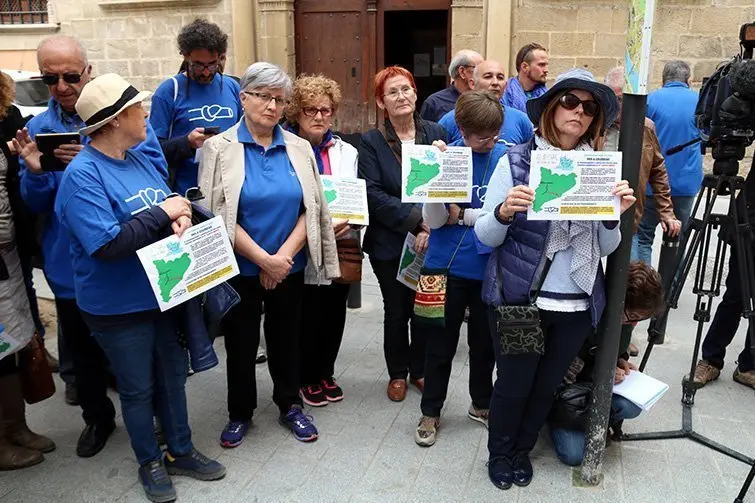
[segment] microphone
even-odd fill
[[[730,81],[733,90],[743,96],[749,99],[755,99],[755,60],[750,59],[737,62],[730,75]]]

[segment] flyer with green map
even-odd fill
[[[472,198],[473,172],[472,155],[470,147],[447,147],[443,153],[437,147],[426,145],[402,144],[402,187],[401,198],[402,202],[419,203],[433,202],[448,203],[471,202]]]
[[[174,234],[137,251],[137,255],[147,275],[161,311],[165,311],[190,299],[239,274],[239,268],[228,237],[224,222],[219,215],[186,230],[180,238]]]
[[[420,275],[420,272],[424,264],[425,258],[425,253],[418,253],[415,249],[415,244],[416,238],[413,234],[408,233],[405,239],[400,257],[400,261],[396,279],[401,283],[410,288],[416,291]]]
[[[531,157],[529,185],[535,192],[535,199],[527,214],[528,220],[618,220],[620,216],[620,200],[612,192],[617,182],[621,180],[622,152],[561,151],[533,150]]]
[[[369,225],[369,215],[365,180],[355,178],[339,177],[328,175],[321,175],[324,194],[329,210],[332,219],[346,219],[350,225]]]

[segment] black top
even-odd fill
[[[401,203],[401,166],[393,151],[380,130],[374,129],[364,133],[359,147],[358,176],[365,179],[370,217],[370,224],[367,228],[364,239],[364,250],[375,260],[390,260],[399,258],[407,232],[415,232],[422,219],[422,205],[418,203]],[[431,144],[436,140],[448,141],[446,131],[437,123],[421,120],[419,126],[424,133],[425,141],[419,144]]]
[[[455,105],[460,95],[459,91],[452,84],[450,86],[429,96],[422,105],[420,112],[420,117],[425,120],[434,122],[438,122],[444,115],[455,108]]]

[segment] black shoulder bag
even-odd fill
[[[551,263],[551,259],[547,259],[544,268],[535,288],[531,291],[528,305],[509,305],[495,306],[497,332],[500,338],[501,354],[544,354],[544,336],[540,322],[539,310],[536,304],[540,289],[548,273]]]

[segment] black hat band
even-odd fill
[[[86,126],[91,126],[104,120],[115,114],[125,105],[139,94],[139,92],[134,86],[129,86],[124,91],[119,99],[114,104],[102,109],[85,121]]]

